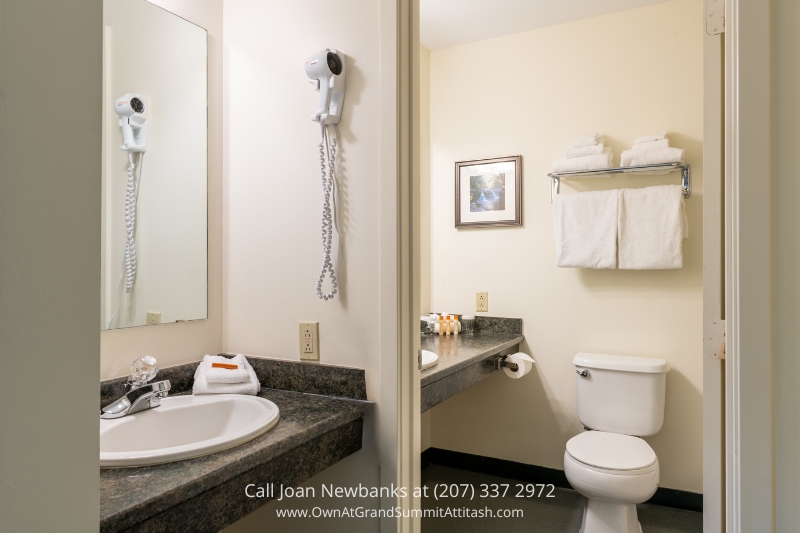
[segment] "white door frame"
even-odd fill
[[[773,370],[771,300],[770,121],[770,0],[727,0],[725,44],[725,298],[727,349],[725,368],[725,428],[726,524],[728,533],[775,532]]]
[[[419,0],[381,0],[381,138],[380,142],[381,174],[381,243],[380,256],[381,278],[381,402],[379,418],[381,487],[405,487],[408,491],[405,497],[381,498],[381,508],[387,510],[399,507],[406,511],[420,508],[419,499],[413,496],[413,489],[420,485],[420,410],[419,373],[416,354],[419,348],[419,299],[420,295],[419,220],[419,108],[418,54],[419,50]],[[420,518],[416,516],[386,517],[380,520],[381,533],[416,533],[420,531]]]

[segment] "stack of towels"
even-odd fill
[[[604,139],[596,134],[592,134],[575,138],[571,145],[566,151],[564,156],[553,161],[553,172],[572,172],[604,169],[613,167],[613,161],[614,155],[611,149],[604,146]]]
[[[640,166],[668,163],[684,163],[685,159],[684,150],[670,146],[666,130],[655,134],[643,136],[635,140],[632,149],[623,151],[621,157],[621,167]],[[664,174],[668,171],[647,171],[646,174]]]
[[[675,269],[683,267],[682,240],[688,236],[688,222],[685,216],[683,190],[680,185],[666,185],[635,189],[624,189],[586,192],[558,195],[554,197],[554,211],[558,267],[603,269]]]
[[[194,376],[193,394],[197,395],[204,394],[232,394],[255,395],[260,391],[260,384],[253,368],[242,353],[232,358],[216,355],[205,355],[203,360],[199,364]]]

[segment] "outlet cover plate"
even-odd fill
[[[488,312],[488,292],[476,292],[476,312]]]
[[[157,325],[161,323],[161,312],[146,312],[146,325]]]
[[[319,322],[301,322],[299,325],[299,339],[300,359],[306,361],[320,361],[319,348]]]

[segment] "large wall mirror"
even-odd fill
[[[145,0],[104,0],[103,139],[102,288],[102,330],[192,320],[207,318],[207,34],[205,30]]]

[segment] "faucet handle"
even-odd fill
[[[128,379],[129,383],[143,384],[154,378],[159,370],[158,364],[156,359],[150,355],[146,355],[137,359],[131,364],[130,371],[130,375]]]

